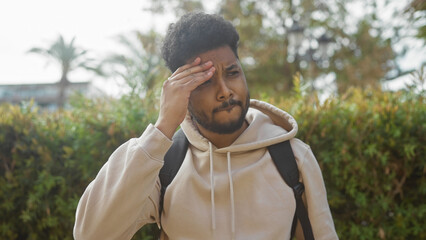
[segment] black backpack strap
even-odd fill
[[[172,145],[166,154],[164,158],[164,164],[160,171],[159,176],[161,184],[161,188],[160,203],[159,208],[160,218],[163,208],[163,204],[165,192],[167,187],[172,181],[176,175],[180,168],[186,155],[189,143],[182,129],[179,129],[174,135],[172,139],[173,143]]]
[[[302,226],[305,240],[312,240],[314,239],[311,225],[309,220],[307,211],[305,207],[302,199],[302,195],[304,191],[304,187],[303,183],[299,182],[299,173],[296,161],[289,140],[282,142],[268,147],[269,152],[280,174],[284,180],[293,190],[295,196],[296,202],[296,208],[295,217],[293,221],[292,230],[292,237],[294,236],[294,232],[296,227],[297,219],[299,220]]]

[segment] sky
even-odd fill
[[[146,31],[152,28],[159,32],[165,32],[169,23],[173,21],[173,17],[155,16],[141,9],[147,4],[142,0],[39,0],[5,0],[0,2],[0,84],[39,83],[50,83],[58,81],[61,73],[53,61],[46,65],[46,58],[36,54],[26,53],[33,47],[46,47],[57,38],[60,34],[64,36],[65,40],[70,41],[74,36],[76,45],[89,50],[93,57],[100,59],[109,53],[118,52],[120,47],[114,38],[120,34],[128,34],[135,30]],[[108,93],[116,92],[117,88],[114,84],[107,83],[103,80],[83,70],[77,70],[69,74],[70,81],[83,81],[95,78],[94,84],[100,86]],[[426,50],[424,46],[422,51],[416,51],[419,47],[417,42],[400,64],[405,68],[409,68],[425,60]]]
[[[128,34],[136,30],[147,31],[153,27],[160,31],[165,31],[169,23],[164,16],[160,19],[142,10],[144,6],[143,0],[46,0],[15,0],[11,1],[0,1],[0,84],[39,83],[49,83],[58,81],[60,74],[58,66],[53,62],[46,64],[46,58],[40,55],[26,52],[33,47],[46,47],[62,34],[67,42],[76,36],[75,45],[88,50],[94,56],[101,56],[117,51],[113,51],[120,47],[115,38],[118,34]],[[84,81],[94,76],[83,70],[77,70],[69,75],[70,81]]]

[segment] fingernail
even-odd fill
[[[194,60],[195,63],[199,58],[200,57],[196,57]]]
[[[209,61],[203,64],[206,66],[209,65],[213,62]]]

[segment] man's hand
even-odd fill
[[[215,69],[211,61],[201,64],[200,65],[201,60],[198,56],[193,62],[182,66],[175,71],[164,83],[163,85],[160,103],[160,113],[155,125],[162,133],[171,139],[177,128],[182,122],[186,116],[189,99],[191,92],[213,76]]]

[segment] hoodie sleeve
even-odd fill
[[[115,150],[106,163],[101,169],[96,177],[88,186],[82,196],[77,207],[75,224],[74,229],[74,237],[77,240],[100,239],[131,239],[138,229],[147,223],[159,222],[158,211],[158,204],[160,196],[160,185],[158,174],[163,164],[163,159],[172,142],[157,129],[153,125],[149,125],[141,137],[132,139],[125,143]]]
[[[328,203],[326,190],[321,171],[317,161],[310,147],[298,139],[294,139],[292,142],[293,150],[298,163],[300,174],[305,187],[305,191],[304,198],[306,205],[314,236],[316,240],[333,240],[338,239],[335,229],[334,224]],[[303,239],[303,233],[300,228],[296,232],[297,239]]]

